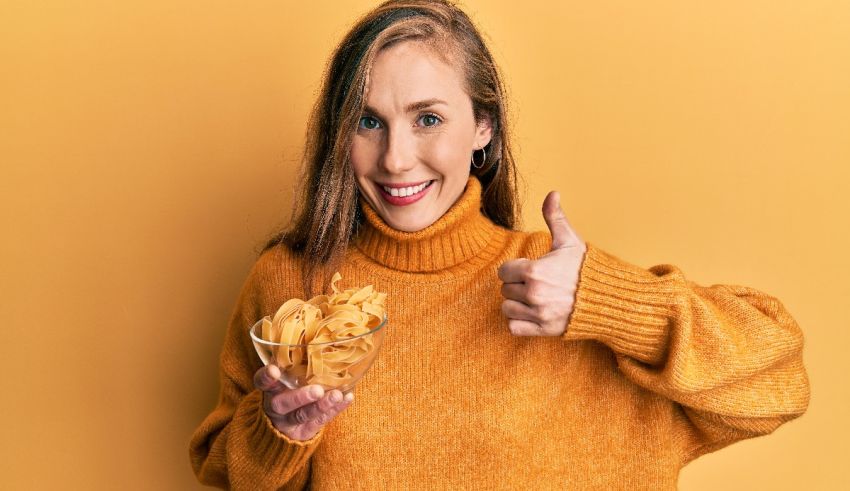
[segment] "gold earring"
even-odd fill
[[[474,155],[475,151],[473,151],[472,156],[472,166],[477,169],[479,169],[483,167],[486,162],[486,151],[483,147],[481,149],[483,153],[483,157],[480,165],[476,165],[474,158]]]

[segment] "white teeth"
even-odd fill
[[[424,189],[430,182],[430,180],[417,186],[412,187],[400,188],[392,188],[387,186],[383,186],[385,191],[393,196],[405,197],[413,195],[418,193]]]

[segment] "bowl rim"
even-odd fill
[[[367,332],[353,337],[340,340],[330,341],[318,343],[292,344],[267,341],[255,335],[254,331],[256,327],[262,323],[263,319],[267,318],[271,319],[270,315],[264,316],[255,322],[249,329],[249,334],[253,341],[264,345],[280,347],[284,346],[289,347],[296,347],[319,346],[347,343],[353,340],[376,333],[378,331],[386,325],[388,321],[388,316],[385,314],[382,322],[377,326]]]

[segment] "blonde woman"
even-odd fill
[[[764,435],[804,413],[809,403],[808,379],[802,363],[803,335],[779,300],[749,287],[730,285],[697,286],[672,264],[641,268],[585,242],[569,224],[553,191],[541,206],[549,230],[530,233],[516,230],[519,207],[503,85],[490,53],[468,17],[448,1],[385,2],[359,20],[335,50],[310,125],[300,203],[291,226],[270,240],[246,280],[228,328],[221,356],[221,391],[218,405],[195,432],[189,448],[193,467],[201,483],[237,489],[675,489],[680,468],[699,456],[747,438]],[[248,327],[292,297],[308,298],[326,288],[330,273],[339,270],[348,285],[372,285],[389,295],[390,328],[375,364],[350,395],[313,385],[292,391],[280,385],[276,366],[263,367],[249,340]]]

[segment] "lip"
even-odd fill
[[[414,187],[430,181],[432,180],[423,180],[423,181],[404,183],[385,183],[377,182],[381,187],[386,186],[391,188],[395,188]]]
[[[376,183],[378,188],[379,193],[384,200],[388,203],[395,206],[406,206],[416,202],[425,196],[431,188],[436,180],[430,180],[430,183],[423,190],[416,194],[404,197],[398,196],[393,196],[383,189],[384,184]],[[419,183],[387,185],[389,187],[402,187],[415,186],[429,181],[420,181]]]

